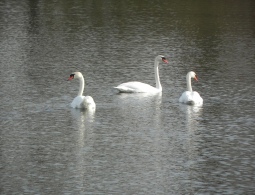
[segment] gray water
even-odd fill
[[[1,79],[0,128],[0,194],[255,194],[255,103],[255,65],[255,2],[251,0],[237,1],[228,0],[204,1],[200,0],[188,1],[121,1],[117,0],[101,1],[78,0],[56,1],[9,0],[0,2],[0,68]],[[155,95],[143,94],[119,94],[112,88],[120,83],[137,80],[155,86],[153,67],[154,59],[158,54],[164,54],[169,64],[160,64],[160,76],[163,89],[162,94]],[[86,82],[84,95],[93,96],[97,106],[95,113],[70,108],[70,104],[78,92],[78,80],[66,81],[74,70],[83,72]],[[178,98],[186,89],[185,75],[191,70],[196,71],[199,82],[192,81],[193,89],[199,92],[204,100],[202,108],[178,103]]]

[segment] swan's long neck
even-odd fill
[[[154,67],[155,76],[156,88],[160,90],[161,92],[162,88],[160,81],[159,74],[158,64],[159,66],[159,62],[156,58],[155,60]]]
[[[187,90],[191,92],[192,92],[191,80],[191,76],[189,75],[186,76],[187,86]]]
[[[78,96],[82,96],[84,89],[85,82],[83,76],[81,77],[79,77],[80,84],[79,89]]]

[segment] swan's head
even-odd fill
[[[194,71],[190,71],[189,73],[188,71],[187,77],[194,78],[197,82],[198,80],[196,74]]]
[[[70,74],[70,76],[68,80],[69,82],[69,80],[83,77],[81,73],[79,72],[72,72],[74,73]]]
[[[160,55],[159,54],[156,58],[156,61],[162,61],[166,63],[168,63],[168,62],[165,57],[166,56]]]

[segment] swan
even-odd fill
[[[156,87],[153,87],[147,84],[141,82],[137,82],[137,81],[123,83],[114,88],[118,90],[120,91],[118,92],[131,93],[138,93],[147,92],[151,93],[156,92],[161,92],[162,90],[162,88],[159,77],[159,73],[158,66],[160,61],[162,61],[166,63],[169,63],[163,55],[159,55],[155,58],[154,67],[155,77]]]
[[[80,83],[78,95],[79,96],[75,97],[71,104],[71,107],[76,108],[82,108],[91,109],[95,109],[96,105],[92,97],[90,96],[82,96],[84,89],[85,83],[84,78],[81,72],[73,72],[68,80],[68,81],[72,79],[79,79]]]
[[[187,91],[184,92],[179,99],[179,102],[189,104],[201,104],[199,105],[203,104],[203,100],[199,94],[198,92],[194,91],[192,91],[191,80],[191,78],[194,78],[197,82],[198,80],[196,76],[196,73],[192,71],[191,71],[189,72],[188,72],[186,76],[187,86]]]

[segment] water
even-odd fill
[[[1,102],[0,107],[1,127],[0,142],[1,146],[0,175],[0,194],[239,194],[254,194],[255,162],[254,139],[255,111],[254,101],[255,97],[254,77],[255,29],[254,22],[255,2],[247,0],[242,1],[169,1],[165,2],[151,1],[39,1],[2,1],[0,14],[1,38],[0,58],[1,72]],[[162,94],[155,95],[141,94],[119,94],[112,88],[123,82],[135,80],[154,85],[153,61],[157,54],[164,54],[170,64],[160,64],[160,76],[163,89]],[[84,94],[92,96],[96,102],[97,108],[95,113],[70,108],[69,105],[78,92],[78,82],[74,80],[66,82],[72,71],[80,71],[84,74],[86,82]],[[204,100],[204,105],[200,107],[189,106],[177,103],[181,93],[186,90],[185,74],[191,70],[196,71],[199,82],[192,81],[193,89],[199,92]]]

